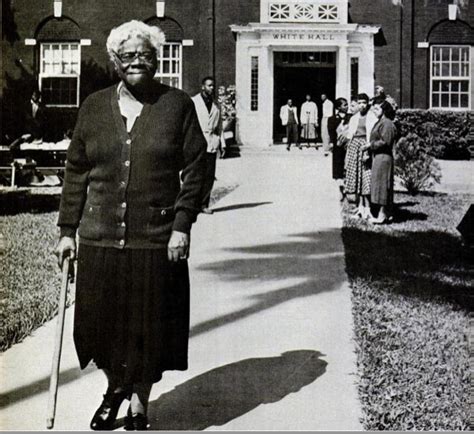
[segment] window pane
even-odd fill
[[[469,48],[465,47],[461,48],[461,59],[464,61],[468,61],[469,59]]]
[[[454,92],[458,92],[459,90],[459,84],[461,84],[457,81],[453,81],[452,83],[451,81],[451,91]]]
[[[432,97],[432,106],[435,107],[439,107],[439,94],[433,94]]]
[[[442,94],[441,97],[441,107],[449,107],[449,94]]]
[[[467,63],[463,63],[462,66],[461,74],[459,74],[463,77],[468,77],[469,75],[469,64]]]
[[[165,74],[170,73],[170,61],[163,61],[163,71],[161,71]]]
[[[459,106],[459,95],[457,94],[452,94],[451,97],[451,107],[454,108],[458,108]]]
[[[460,48],[452,48],[452,61],[458,61],[460,57]]]
[[[64,77],[53,77],[49,78],[43,78],[42,83],[42,97],[45,103],[45,104],[56,105],[77,105],[77,77],[72,77],[68,78]]]
[[[441,82],[439,81],[433,81],[433,91],[435,91],[439,92],[441,88]]]
[[[459,105],[463,108],[467,108],[469,105],[469,98],[467,94],[461,94],[461,105]]]
[[[174,45],[173,48],[173,57],[175,58],[179,58],[179,45]]]
[[[438,47],[433,47],[433,60],[435,60],[439,61],[441,58],[441,49]]]
[[[449,63],[443,62],[442,65],[442,76],[445,77],[449,77],[450,73],[449,68]]]
[[[461,91],[464,92],[468,92],[469,84],[469,82],[467,81],[461,81],[460,83],[461,87]]]
[[[453,62],[452,67],[451,75],[456,77],[460,75],[460,67],[459,63],[454,63]]]
[[[168,44],[163,46],[163,58],[169,58],[170,56],[170,44],[169,46]]]
[[[445,61],[449,61],[450,57],[450,49],[448,48],[443,48],[442,51],[442,60]]]
[[[442,81],[441,84],[441,91],[444,92],[448,92],[449,90],[449,82],[447,81]]]
[[[440,65],[439,63],[435,63],[434,65],[433,63],[433,76],[437,77],[440,76]]]

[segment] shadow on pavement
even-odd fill
[[[327,362],[319,358],[324,354],[309,350],[296,350],[286,352],[277,357],[247,359],[216,368],[198,376],[178,386],[155,401],[150,403],[149,410],[150,429],[171,431],[176,430],[201,430],[213,426],[221,426],[263,404],[274,403],[310,384],[325,373]]]
[[[247,203],[231,205],[221,207],[213,208],[214,213],[215,212],[220,212],[233,210],[247,208],[252,208],[263,205],[271,204],[273,202],[256,202],[254,203]]]
[[[12,390],[4,394],[0,394],[0,408],[4,408],[35,395],[49,391],[50,381],[50,377],[44,377],[44,378]],[[83,372],[79,367],[71,368],[61,372],[59,376],[59,386],[75,381],[83,376],[96,371],[97,370],[91,363]]]
[[[229,251],[252,255],[248,258],[242,257],[201,265],[198,269],[212,272],[219,276],[219,280],[235,282],[234,291],[242,290],[240,282],[251,281],[255,283],[252,287],[256,291],[243,296],[254,302],[250,305],[235,311],[197,324],[191,328],[190,335],[192,337],[263,311],[293,299],[311,296],[324,292],[338,289],[341,283],[347,279],[344,269],[344,254],[340,230],[336,229],[331,231],[297,234],[290,236],[298,239],[297,240],[280,243],[261,245],[250,247],[227,249]],[[261,292],[260,285],[289,279],[298,279],[300,283],[273,290]]]

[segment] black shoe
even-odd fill
[[[99,431],[106,430],[112,430],[119,409],[124,399],[130,399],[130,392],[126,389],[118,393],[107,391],[100,406],[96,411],[91,421],[90,425],[90,429]]]
[[[143,431],[148,430],[149,425],[147,417],[140,413],[135,414],[137,415],[133,415],[129,406],[124,422],[124,429],[127,431]]]
[[[287,146],[286,150],[287,148],[287,151],[290,151],[290,146]]]

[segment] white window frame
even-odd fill
[[[466,111],[471,110],[472,104],[471,92],[472,86],[472,76],[471,72],[473,51],[471,46],[459,44],[458,45],[454,44],[444,45],[437,44],[430,46],[430,58],[429,62],[430,74],[430,81],[429,104],[430,109],[450,111]],[[453,75],[446,76],[440,75],[435,77],[433,73],[434,63],[433,57],[435,48],[437,49],[441,48],[450,49],[450,54],[449,65],[452,65],[452,53],[451,49],[456,48],[467,48],[469,57],[468,66],[468,76],[451,76]],[[467,81],[468,85],[467,95],[468,97],[468,107],[447,107],[433,106],[433,81],[445,81],[449,82],[456,81]],[[442,74],[442,56],[440,62],[440,74]],[[441,92],[440,94],[440,106],[441,104]],[[450,96],[451,92],[449,92]]]
[[[39,66],[38,87],[42,93],[43,79],[48,78],[77,78],[76,93],[76,104],[45,104],[49,107],[59,107],[64,108],[79,107],[80,101],[80,86],[81,64],[81,46],[80,41],[75,42],[58,41],[46,42],[40,44]],[[78,54],[78,61],[77,72],[73,73],[50,73],[44,71],[43,57],[44,47],[47,46],[51,46],[54,45],[58,45],[63,46],[68,45],[69,47],[73,45],[77,46]]]
[[[155,77],[160,80],[165,79],[169,79],[178,78],[178,88],[182,90],[182,81],[183,59],[183,44],[180,42],[168,42],[160,47],[160,52],[158,58],[158,68]],[[170,56],[174,52],[173,47],[178,47],[178,57],[170,57],[164,58],[164,47],[169,45]],[[165,61],[170,62],[170,72],[167,73],[163,73],[163,65]],[[178,68],[178,72],[171,72],[172,64],[172,60],[177,60]]]

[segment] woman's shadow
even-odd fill
[[[178,386],[150,404],[148,413],[151,430],[185,430],[189,431],[200,430],[213,426],[220,426],[248,412],[262,404],[277,402],[289,394],[297,392],[305,386],[310,384],[325,373],[327,362],[319,358],[324,354],[310,350],[296,350],[283,353],[280,357],[251,358],[216,368],[198,376]]]

